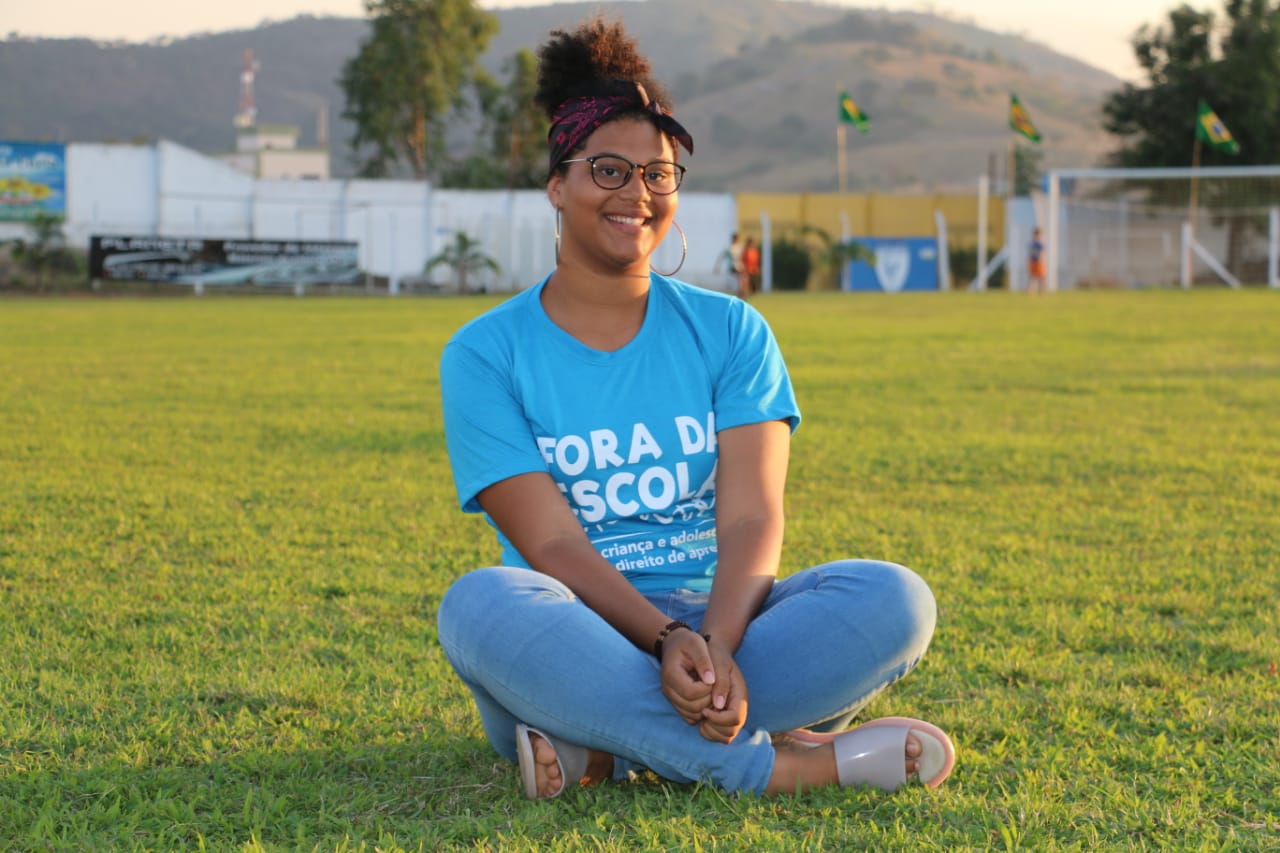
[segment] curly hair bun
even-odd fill
[[[557,108],[568,99],[588,94],[613,94],[625,86],[634,91],[634,84],[639,83],[649,95],[668,111],[673,107],[664,87],[653,78],[649,60],[640,53],[635,39],[628,34],[620,21],[608,22],[598,15],[584,21],[571,31],[554,29],[538,51],[539,68],[535,102],[549,118],[554,117]]]

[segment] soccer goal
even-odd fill
[[[1048,289],[1270,285],[1280,288],[1280,166],[1157,169],[1063,169],[1049,172],[1046,238]]]

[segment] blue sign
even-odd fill
[[[933,237],[908,237],[904,238],[858,238],[854,241],[875,253],[874,263],[860,260],[850,262],[843,286],[846,290],[878,292],[927,291],[939,290],[937,244]]]
[[[13,142],[0,141],[0,221],[28,221],[40,213],[62,218],[66,217],[66,165],[65,146],[61,144]]]

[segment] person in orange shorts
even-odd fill
[[[758,292],[759,288],[761,265],[761,254],[754,238],[748,237],[743,248],[742,257],[742,272],[745,277],[741,295],[745,298],[753,293]]]
[[[1045,272],[1044,247],[1041,235],[1041,231],[1038,227],[1033,230],[1031,243],[1029,247],[1028,264],[1028,293],[1044,293],[1046,272]]]

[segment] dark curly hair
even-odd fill
[[[647,120],[692,153],[693,143],[688,131],[670,115],[671,101],[666,89],[652,77],[650,62],[639,52],[635,40],[628,35],[620,22],[608,23],[598,15],[579,24],[573,31],[553,30],[538,52],[539,68],[534,101],[550,120],[548,177],[564,173],[563,159],[581,150],[592,131],[603,124],[626,118]]]
[[[628,35],[620,21],[607,22],[599,15],[580,23],[573,31],[553,30],[538,51],[539,67],[535,102],[550,119],[567,99],[585,95],[610,95],[633,90],[635,82],[641,84],[652,99],[670,112],[673,106],[668,92],[652,75],[650,63],[639,51],[635,39]]]

